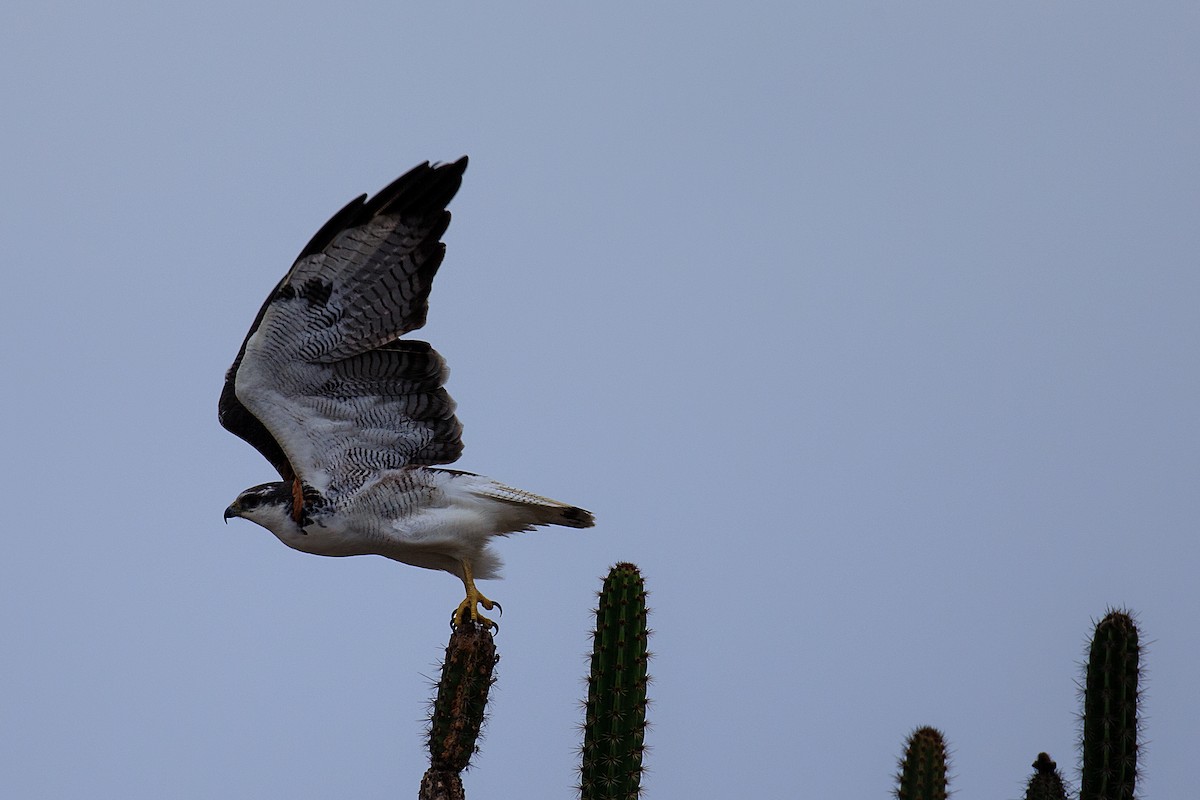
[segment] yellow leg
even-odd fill
[[[499,604],[489,599],[480,592],[475,585],[472,571],[469,562],[462,561],[463,575],[462,579],[466,590],[466,597],[458,606],[452,616],[452,626],[457,626],[467,621],[474,622],[492,628],[498,629],[498,625],[492,620],[479,613],[477,606],[482,605],[484,609],[501,608]]]

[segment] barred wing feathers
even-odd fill
[[[450,464],[462,454],[461,426],[454,414],[455,404],[443,387],[448,371],[442,358],[428,343],[397,338],[425,324],[431,283],[445,252],[441,238],[451,218],[446,206],[458,189],[468,160],[464,157],[451,165],[420,165],[370,199],[361,196],[341,210],[318,232],[265,302],[227,376],[219,407],[222,425],[260,450],[286,481],[297,475],[324,493],[358,482],[381,469],[394,469],[410,464]]]

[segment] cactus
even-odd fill
[[[1086,670],[1083,699],[1081,800],[1133,800],[1136,782],[1138,749],[1138,716],[1137,711],[1140,651],[1137,628],[1127,611],[1111,610],[1097,625],[1091,645]]]
[[[1082,770],[1079,800],[1134,800],[1137,773],[1139,724],[1138,711],[1141,648],[1136,624],[1127,610],[1110,610],[1096,626],[1089,653],[1082,690],[1083,699],[1082,728]],[[909,737],[896,793],[898,800],[921,800],[947,797],[945,750],[942,734],[933,728],[919,728]],[[1051,756],[1042,752],[1033,765],[1035,772],[1027,784],[1026,800],[1065,800],[1067,793],[1063,778]]]
[[[947,758],[944,737],[940,731],[931,727],[917,728],[908,738],[905,755],[901,762],[896,793],[897,800],[944,800],[947,796]]]
[[[1033,765],[1035,773],[1029,780],[1024,800],[1066,800],[1066,791],[1062,776],[1058,771],[1056,763],[1052,760],[1048,754],[1043,752],[1039,754]]]
[[[462,800],[464,795],[459,773],[469,766],[470,759],[477,749],[476,743],[484,719],[489,690],[494,681],[493,674],[498,658],[491,631],[482,624],[467,622],[457,626],[450,637],[436,697],[432,705],[429,732],[430,766],[422,780],[419,797],[423,800]]]
[[[419,789],[418,800],[466,800],[461,779],[458,773],[430,768],[423,776]]]
[[[618,562],[610,571],[599,597],[585,713],[580,789],[583,800],[631,799],[639,796],[644,748],[648,652],[647,647],[648,635],[644,583],[636,565]]]

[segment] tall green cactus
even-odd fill
[[[644,583],[637,566],[619,562],[610,571],[599,597],[585,715],[580,788],[583,800],[630,800],[639,796],[644,748],[648,651],[648,633]]]
[[[419,796],[422,800],[461,800],[464,796],[460,773],[468,767],[471,757],[477,750],[476,744],[483,721],[490,688],[494,682],[493,672],[498,659],[492,634],[487,626],[471,622],[464,622],[456,627],[450,638],[436,697],[431,708],[429,733],[430,767],[422,780]]]
[[[1139,695],[1140,651],[1137,627],[1128,612],[1111,609],[1097,626],[1090,648],[1085,677],[1082,746],[1081,800],[1133,800],[1137,774],[1138,742],[1138,722],[1137,703]]]
[[[944,736],[939,730],[931,727],[921,727],[908,736],[905,754],[901,762],[896,793],[897,800],[944,800],[947,796],[947,757]]]
[[[1066,791],[1063,779],[1057,768],[1056,764],[1047,753],[1042,752],[1032,765],[1036,771],[1027,784],[1025,800],[1066,800]]]

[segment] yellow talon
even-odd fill
[[[469,563],[462,561],[463,573],[462,579],[466,590],[466,597],[457,607],[452,616],[452,628],[470,621],[491,628],[498,629],[498,624],[479,613],[477,606],[482,605],[484,609],[501,608],[499,604],[483,595],[475,586],[472,572]]]

